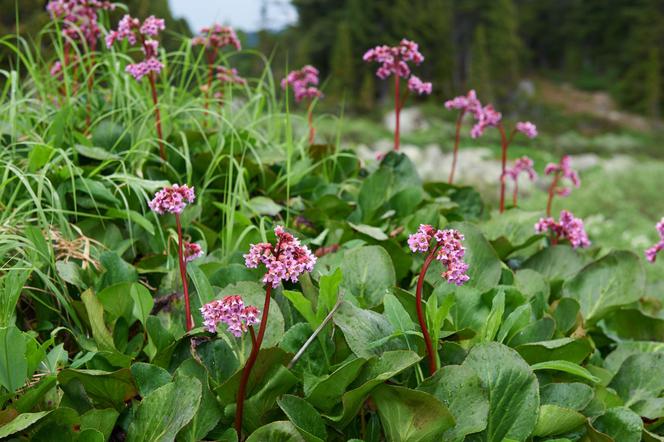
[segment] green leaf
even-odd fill
[[[390,196],[394,176],[391,170],[384,168],[380,168],[363,180],[358,199],[358,205],[362,212],[362,221],[369,222],[374,219],[376,213],[381,206],[386,203]]]
[[[55,150],[51,146],[43,144],[34,144],[30,149],[28,156],[28,170],[33,173],[39,170],[48,163],[55,153]]]
[[[540,391],[540,400],[542,404],[556,405],[560,407],[568,408],[573,410],[580,411],[586,408],[593,398],[594,392],[593,388],[585,384],[577,382],[566,383],[565,381],[560,383],[554,383],[543,386]]]
[[[342,272],[340,268],[336,268],[334,272],[321,276],[319,280],[319,286],[318,303],[316,309],[316,314],[319,321],[322,322],[326,315],[332,310],[338,299],[339,287],[343,278]]]
[[[387,440],[397,442],[412,442],[439,441],[444,432],[454,426],[455,421],[449,409],[440,401],[433,396],[427,393],[402,387],[386,385],[384,384],[372,391],[371,397],[376,405]]]
[[[623,363],[609,385],[625,402],[625,406],[630,406],[639,401],[652,398],[659,397],[664,390],[664,376],[654,375],[656,373],[664,373],[664,353],[650,353],[636,354],[628,357]]]
[[[577,300],[570,298],[562,298],[558,303],[553,313],[553,316],[556,322],[556,327],[559,332],[566,335],[577,323],[577,316],[580,310],[580,306]]]
[[[50,411],[44,411],[32,413],[22,413],[8,423],[0,426],[0,438],[4,438],[24,430],[28,428],[50,414],[52,410]]]
[[[129,220],[134,223],[146,230],[150,235],[154,235],[155,231],[154,224],[140,213],[133,210],[127,209],[122,210],[114,208],[109,208],[105,215],[112,218]]]
[[[643,424],[641,418],[629,409],[622,407],[617,407],[606,410],[606,413],[596,419],[593,423],[593,427],[599,431],[613,438],[613,440],[621,442],[637,442],[641,441],[641,436],[643,429]]]
[[[188,263],[186,268],[188,277],[190,278],[195,288],[198,301],[198,306],[199,308],[215,299],[214,291],[207,277],[197,264],[192,262],[193,263]]]
[[[15,392],[19,388],[23,386],[28,376],[28,362],[26,358],[27,343],[24,335],[16,326],[0,327],[0,384],[11,393]]]
[[[664,341],[664,318],[649,315],[637,309],[625,308],[613,312],[608,315],[599,323],[599,327],[603,330],[606,335],[617,341],[627,340],[644,341]]]
[[[282,293],[309,324],[313,330],[320,324],[320,322],[313,310],[311,301],[304,296],[301,292],[297,291],[283,290]]]
[[[445,431],[441,440],[452,442],[462,442],[466,435],[479,432],[486,428],[489,405],[488,393],[482,386],[482,382],[473,370],[457,365],[451,365],[443,367],[432,376],[426,379],[417,388],[432,395],[448,407],[454,418],[456,423],[453,427]]]
[[[540,407],[537,423],[532,435],[543,437],[563,434],[571,431],[584,424],[586,420],[585,416],[573,410],[555,405],[545,404]]]
[[[129,425],[127,437],[127,442],[150,441],[170,441],[174,440],[178,432],[192,419],[198,408],[201,400],[201,384],[198,379],[182,376],[176,378],[174,382],[169,383],[155,390],[143,399],[137,408],[133,419]]]
[[[259,428],[250,435],[246,440],[246,442],[263,442],[267,441],[274,442],[306,442],[294,424],[289,421],[275,421]]]
[[[206,436],[216,427],[223,415],[223,411],[218,402],[216,397],[209,387],[209,375],[206,368],[193,359],[187,359],[177,370],[175,374],[176,378],[180,376],[188,376],[192,378],[198,379],[202,386],[202,393],[200,405],[197,412],[189,423],[177,434],[177,442],[185,441],[196,442],[206,439]]]
[[[103,306],[104,311],[111,314],[109,319],[113,320],[122,317],[128,322],[132,320],[133,301],[130,294],[131,288],[134,283],[132,282],[123,282],[106,287],[97,293],[96,297]]]
[[[563,360],[553,360],[538,363],[531,366],[533,371],[542,370],[552,370],[565,372],[588,380],[591,382],[596,383],[600,382],[599,378],[593,375],[586,369],[574,363]]]
[[[137,319],[145,326],[148,317],[154,305],[154,301],[149,291],[141,284],[135,283],[131,285],[130,296],[133,301],[133,307],[132,314]]]
[[[528,364],[519,356],[517,352],[501,344],[493,342],[481,344],[472,348],[462,366],[472,369],[481,378],[483,387],[489,392],[489,409],[487,429],[482,432],[482,439],[489,442],[501,442],[506,438],[522,441],[528,437],[535,427],[539,405],[538,381]]]
[[[101,263],[106,271],[103,275],[101,285],[102,288],[123,282],[138,282],[138,274],[135,268],[130,264],[125,261],[115,252],[108,251],[102,253],[100,257]]]
[[[575,299],[579,302],[583,316],[587,323],[591,325],[597,322],[611,312],[622,306],[638,301],[643,294],[645,281],[645,273],[639,258],[631,252],[615,251],[588,265],[573,278],[565,282],[563,286],[563,296]]]
[[[97,345],[100,350],[114,352],[116,351],[113,340],[113,336],[106,326],[104,318],[103,306],[91,290],[88,290],[81,294],[81,299],[82,299],[89,317],[93,337]]]
[[[250,199],[247,203],[248,207],[254,214],[259,215],[276,216],[283,210],[283,206],[276,203],[270,198],[262,196],[258,196]]]
[[[390,337],[395,333],[395,329],[384,316],[375,312],[370,310],[366,310],[356,307],[349,303],[344,301],[334,316],[333,321],[342,331],[350,349],[359,357],[368,358],[375,355],[379,355],[386,351],[401,349],[405,348],[405,343],[403,339],[397,338],[386,340],[385,342],[381,341]],[[376,345],[377,342],[384,342],[380,345]]]
[[[588,357],[593,349],[589,339],[560,338],[560,339],[523,344],[515,348],[520,355],[530,364],[554,360],[564,360],[575,363],[580,363]]]
[[[121,202],[115,196],[104,183],[91,179],[80,177],[75,180],[74,185],[76,190],[87,194],[91,197],[96,200],[97,204],[105,202],[117,207],[121,206]]]
[[[604,367],[612,373],[617,373],[623,363],[629,356],[642,353],[647,353],[664,352],[664,342],[621,342],[616,346],[615,350],[606,357],[604,361]]]
[[[119,414],[115,409],[109,408],[105,409],[92,409],[82,415],[81,416],[81,430],[94,429],[100,432],[103,436],[103,440],[108,440],[110,437],[116,422]]]
[[[499,289],[498,294],[493,298],[491,311],[490,312],[483,329],[482,342],[488,342],[493,340],[498,332],[500,327],[505,309],[505,293],[503,289]]]
[[[361,373],[354,383],[356,387],[344,393],[342,397],[342,409],[337,413],[333,415],[325,415],[329,420],[340,428],[345,427],[355,416],[365,400],[374,388],[420,361],[421,359],[416,353],[409,351],[387,351],[379,358],[374,358],[367,363],[363,368]]]
[[[81,155],[88,158],[101,161],[112,160],[118,160],[121,158],[119,156],[100,147],[92,146],[87,146],[80,144],[75,144],[74,149]]]
[[[319,409],[327,413],[338,403],[348,387],[357,377],[366,362],[366,359],[357,358],[349,361],[343,364],[332,373],[323,377],[312,386],[307,396],[307,400]]]
[[[301,356],[292,370],[300,376],[307,375],[311,375],[320,376],[329,372],[329,360],[326,349],[329,345],[325,338],[317,339],[310,343],[306,350]],[[313,333],[313,331],[307,323],[302,322],[294,325],[285,333],[279,345],[283,349],[290,353],[295,354],[300,350]]]
[[[493,217],[482,226],[482,231],[498,252],[502,259],[513,253],[513,252],[531,244],[539,239],[539,235],[536,234],[533,227],[541,215],[539,212],[526,212],[517,208],[513,208],[498,216]]]
[[[576,274],[585,264],[583,257],[576,251],[569,246],[565,245],[558,245],[545,248],[531,257],[523,263],[523,268],[535,270],[543,275],[550,281],[561,280],[565,280]]]
[[[134,384],[133,378],[129,369],[123,369],[113,372],[109,372],[98,370],[64,369],[58,375],[58,382],[62,385],[66,385],[72,382],[79,383],[83,386],[87,395],[98,408],[114,408],[119,411],[125,410],[125,403],[135,396],[138,392]]]
[[[469,268],[467,273],[470,278],[466,285],[475,288],[481,292],[484,292],[495,287],[499,282],[501,275],[501,263],[495,251],[477,227],[469,223],[461,223],[451,225],[463,233],[465,238],[463,242],[466,249],[466,254],[463,260],[468,264]]]
[[[389,237],[385,234],[383,230],[377,227],[373,227],[365,224],[355,224],[348,222],[349,226],[354,230],[358,232],[368,236],[378,241],[386,241]]]
[[[139,394],[143,397],[145,397],[155,390],[167,384],[172,381],[172,376],[168,371],[158,366],[141,362],[131,365],[131,372],[137,386]]]
[[[321,441],[327,440],[327,432],[322,418],[309,402],[296,396],[290,395],[284,395],[277,401],[279,406],[290,420],[307,439],[311,440],[314,438]]]
[[[344,277],[341,283],[342,288],[346,289],[348,295],[355,297],[363,308],[371,308],[380,304],[385,294],[396,285],[395,270],[390,256],[382,246],[365,246],[345,252],[341,268]]]

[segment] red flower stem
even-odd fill
[[[235,423],[235,428],[239,439],[242,440],[241,436],[243,412],[244,403],[247,383],[252,369],[255,363],[265,334],[271,297],[271,292],[272,286],[268,284],[266,287],[266,292],[264,305],[258,335],[254,341],[252,337],[252,349],[243,370],[238,392],[236,408]],[[249,328],[253,337],[253,327],[250,326]]]
[[[163,135],[161,121],[161,116],[160,109],[158,103],[158,98],[156,86],[155,73],[151,71],[148,76],[150,84],[152,96],[153,103],[155,108],[155,121],[159,147],[160,156],[163,161],[166,161],[167,157],[163,141]]]
[[[416,305],[418,321],[424,338],[426,348],[429,358],[429,369],[430,375],[433,375],[436,370],[436,357],[430,335],[427,327],[422,305],[422,298],[423,284],[427,270],[434,258],[437,251],[440,246],[436,245],[431,251],[425,260],[418,279],[416,293]]]
[[[502,124],[500,124],[496,127],[498,127],[501,137],[501,165],[500,190],[500,204],[499,209],[500,213],[503,213],[505,209],[505,179],[506,173],[507,151],[510,144],[516,132],[515,130],[512,130],[509,140],[506,135],[505,130]]]
[[[400,113],[401,109],[400,102],[400,79],[399,75],[395,73],[394,78],[395,76],[395,123],[394,146],[394,150],[399,152],[400,140]]]
[[[513,200],[513,206],[515,207],[517,206],[518,190],[518,177],[514,179],[514,183]]]
[[[549,188],[548,193],[548,197],[546,209],[546,213],[547,217],[550,217],[551,215],[552,202],[554,197],[555,191],[556,188],[560,177],[560,171],[556,171],[552,182]]]
[[[309,104],[307,113],[308,117],[309,135],[309,144],[312,145],[314,144],[315,133],[315,129],[313,125],[313,101]]]
[[[193,328],[193,324],[191,314],[186,271],[186,263],[184,257],[184,244],[180,216],[176,212],[175,216],[178,236],[178,253],[180,274],[182,280],[185,303],[186,327],[187,333]]]
[[[454,147],[452,164],[450,173],[448,181],[449,184],[453,184],[456,165],[457,163],[459,143],[460,143],[460,134],[462,122],[463,118],[465,114],[465,109],[460,111],[456,122],[455,141]]]
[[[256,344],[256,336],[252,325],[248,327],[252,341],[252,346],[255,346]]]

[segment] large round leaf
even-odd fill
[[[523,441],[532,433],[538,417],[539,401],[538,381],[533,372],[525,361],[519,356],[517,352],[501,344],[493,342],[475,346],[470,352],[462,365],[475,371],[481,380],[484,388],[488,390],[489,398],[489,410],[487,428],[481,433],[481,440],[488,442],[501,442],[505,439],[511,439],[517,441]]]
[[[380,304],[384,296],[396,283],[395,270],[390,256],[382,246],[364,246],[345,253],[341,267],[343,275],[342,288],[346,290],[346,295],[354,297],[362,307],[371,308]]]
[[[577,300],[581,307],[581,312],[587,323],[593,324],[620,307],[638,301],[644,292],[645,274],[640,259],[634,253],[622,251],[615,251],[583,268],[577,275],[563,284],[563,295]]]

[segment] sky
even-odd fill
[[[255,31],[261,28],[261,15],[260,11],[263,0],[169,0],[174,16],[186,18],[194,31],[215,22],[232,26],[245,31]],[[289,0],[264,0],[268,5],[267,13],[269,29],[280,29],[296,21],[297,15]]]

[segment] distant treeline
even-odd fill
[[[416,70],[421,77],[434,82],[434,90],[441,97],[448,97],[473,87],[486,99],[510,100],[521,77],[536,73],[573,83],[580,88],[609,90],[624,107],[657,117],[664,101],[661,89],[663,79],[662,54],[664,47],[664,1],[660,0],[292,0],[299,14],[299,23],[279,37],[278,49],[289,52],[289,64],[314,63],[329,79],[328,96],[339,97],[344,90],[346,101],[371,108],[373,100],[384,95],[387,85],[374,77],[374,67],[362,63],[362,55],[367,49],[379,44],[395,44],[404,37],[418,42],[427,61]]]

